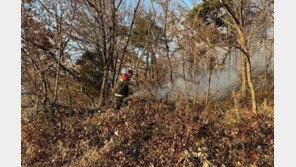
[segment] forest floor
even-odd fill
[[[274,158],[274,132],[273,95],[264,100],[258,100],[258,114],[253,114],[248,106],[234,109],[233,100],[215,101],[206,106],[200,102],[196,102],[190,99],[184,99],[174,102],[166,100],[132,98],[127,105],[118,112],[107,106],[99,110],[84,112],[80,109],[59,108],[54,112],[34,114],[22,114],[22,166],[228,166],[273,166]],[[257,99],[264,99],[259,95]]]

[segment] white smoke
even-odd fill
[[[175,79],[173,83],[169,83],[164,87],[159,89],[154,93],[159,97],[164,97],[171,96],[177,94],[183,94],[189,96],[195,96],[196,91],[196,84],[192,82],[188,81],[189,80],[197,82],[197,78],[201,77],[199,85],[198,96],[199,97],[207,92],[208,84],[208,76],[209,74],[207,70],[202,70],[197,77],[191,77],[190,74],[192,70],[186,62],[185,64],[185,72],[186,80],[182,77],[183,71],[183,65],[179,65],[178,67],[174,69],[175,71],[173,78]],[[240,51],[234,48],[227,57],[225,61],[224,67],[213,72],[211,79],[211,86],[210,93],[213,95],[219,96],[227,93],[231,90],[235,89],[239,89],[240,86],[236,84],[236,80],[240,79],[241,67],[241,58]],[[251,55],[252,73],[254,76],[264,72],[268,60],[270,55],[270,44],[269,47],[263,47],[254,54]],[[269,73],[273,74],[273,55],[269,67]],[[221,49],[221,56],[223,51]]]

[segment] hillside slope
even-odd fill
[[[22,166],[208,166],[260,166],[273,166],[273,108],[271,103],[260,107],[259,114],[254,116],[249,108],[242,108],[238,110],[223,108],[221,102],[206,107],[189,99],[185,99],[175,103],[167,101],[158,101],[154,99],[133,99],[126,108],[122,108],[120,112],[107,107],[91,115],[81,114],[75,111],[73,116],[66,115],[67,110],[60,109],[55,114],[54,119],[41,113],[36,116],[30,115],[22,116]]]

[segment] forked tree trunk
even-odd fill
[[[228,15],[230,16],[234,24],[233,24],[237,32],[238,37],[237,40],[237,41],[244,56],[246,61],[246,69],[247,81],[249,89],[251,94],[252,108],[253,113],[257,113],[256,106],[256,99],[254,85],[252,81],[251,72],[251,64],[249,56],[249,52],[248,48],[246,35],[243,30],[242,27],[244,27],[243,19],[242,14],[243,10],[243,3],[240,3],[241,7],[241,16],[238,20],[237,16],[234,15],[233,12],[224,0],[220,0],[220,3],[223,4],[223,7]]]
[[[251,64],[248,49],[246,42],[245,36],[242,30],[238,27],[237,26],[238,33],[240,37],[238,41],[239,44],[242,49],[243,55],[245,57],[246,65],[246,70],[247,82],[251,96],[252,110],[252,111],[255,115],[257,113],[256,104],[256,99],[255,90],[251,75]]]

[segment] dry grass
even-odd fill
[[[42,112],[36,116],[28,115],[22,117],[22,166],[207,166],[265,166],[273,166],[273,131],[273,97],[271,96],[266,102],[262,101],[259,107],[258,115],[254,115],[248,107],[233,109],[233,100],[229,98],[222,101],[214,101],[207,106],[189,99],[182,99],[177,102],[141,99],[137,98],[132,99],[128,105],[119,112],[112,109],[103,109],[91,116],[77,112],[72,116],[67,117],[61,109],[57,112],[54,119],[49,114],[45,116]]]

